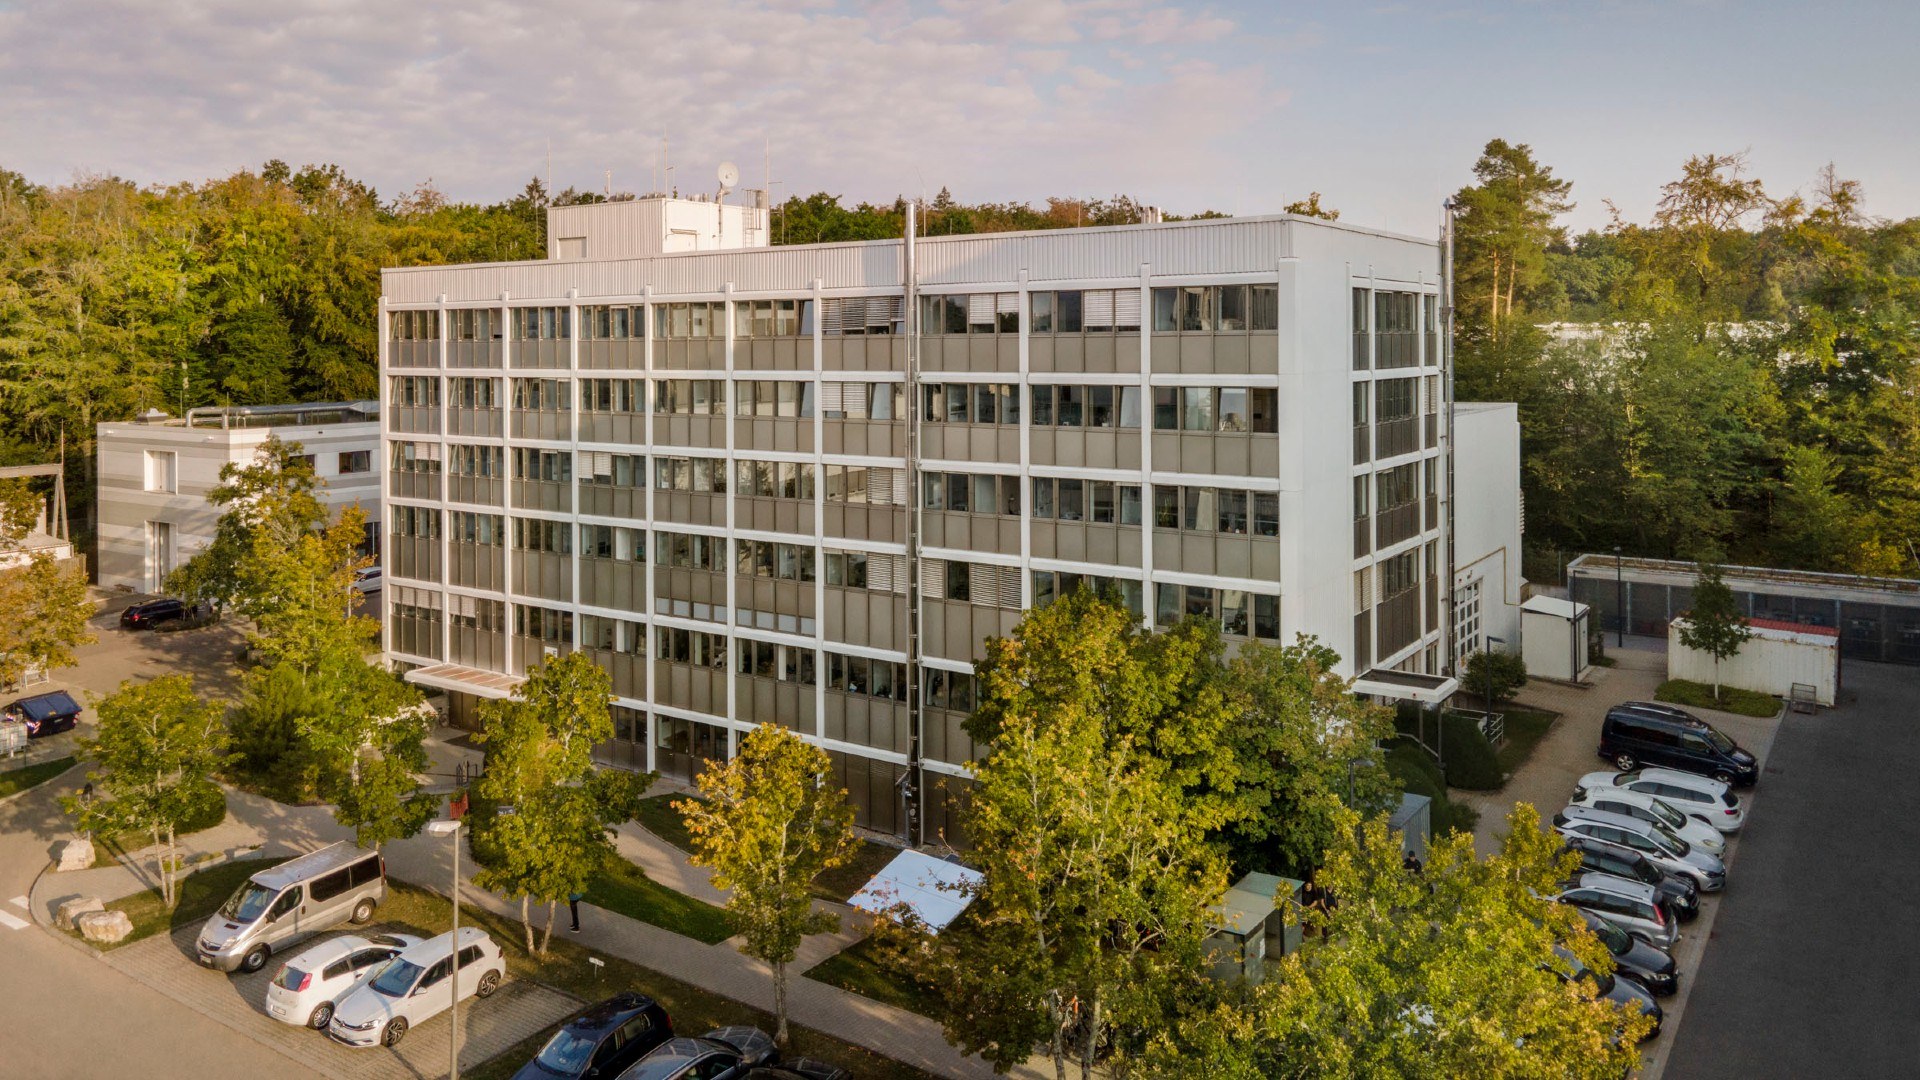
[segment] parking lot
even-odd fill
[[[1576,782],[1585,774],[1610,768],[1597,754],[1603,717],[1608,707],[1626,700],[1650,700],[1665,675],[1665,654],[1648,642],[1630,640],[1626,649],[1614,649],[1615,668],[1595,668],[1591,687],[1578,688],[1534,681],[1521,693],[1519,701],[1562,714],[1528,760],[1500,792],[1457,794],[1482,814],[1475,831],[1477,849],[1484,854],[1497,848],[1508,810],[1517,802],[1533,802],[1545,825],[1570,799]],[[1760,783],[1739,793],[1750,814],[1741,832],[1727,838],[1728,887],[1723,893],[1701,894],[1700,916],[1682,927],[1682,938],[1672,951],[1680,976],[1676,994],[1658,999],[1665,1015],[1662,1036],[1642,1046],[1644,1080],[1661,1080],[1696,998],[1700,972],[1711,951],[1724,951],[1720,922],[1729,900],[1747,890],[1768,888],[1752,880],[1743,852],[1752,834],[1768,827],[1769,812],[1754,808],[1766,805],[1773,785],[1768,766],[1780,719],[1761,719],[1705,710],[1693,710],[1757,756],[1764,770]],[[1674,1076],[1690,1078],[1698,1074],[1688,1069],[1675,1071]]]
[[[192,959],[197,926],[157,936],[102,954],[109,965],[227,1027],[281,1053],[322,1075],[347,1080],[417,1080],[448,1075],[450,1022],[444,1013],[410,1030],[398,1047],[350,1048],[317,1031],[273,1020],[263,1010],[268,986],[284,956],[251,975],[228,975],[201,967]],[[582,1002],[545,986],[509,979],[489,999],[461,1001],[461,1069],[474,1068],[578,1009]],[[335,935],[327,933],[297,947],[300,952]],[[354,932],[378,932],[378,926]]]

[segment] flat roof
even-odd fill
[[[1898,596],[1920,599],[1920,579],[1881,577],[1739,565],[1721,565],[1727,584],[1748,590],[1769,586],[1810,589],[1830,593],[1838,591],[1881,599]],[[1568,576],[1607,577],[1617,574],[1626,579],[1691,585],[1697,576],[1697,564],[1685,561],[1594,553],[1585,553],[1572,560],[1567,567]]]
[[[1576,619],[1589,612],[1589,606],[1564,599],[1543,594],[1537,594],[1525,601],[1521,606],[1521,611],[1547,615],[1570,620]]]
[[[1360,675],[1352,686],[1356,693],[1429,704],[1439,704],[1459,690],[1459,680],[1453,677],[1413,673],[1388,669],[1372,668]]]
[[[937,934],[951,924],[971,902],[970,888],[981,880],[982,874],[978,871],[912,850],[903,850],[846,902],[854,908],[874,914],[886,914],[903,905],[931,933]]]
[[[403,675],[404,681],[437,689],[467,693],[482,697],[497,699],[507,698],[524,681],[523,677],[450,663],[442,663],[410,670]]]

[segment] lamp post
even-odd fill
[[[452,945],[451,949],[452,969],[449,985],[451,990],[450,1023],[450,1080],[459,1080],[459,1068],[458,1057],[460,1045],[458,1006],[458,976],[460,960],[459,890],[460,882],[459,859],[459,834],[461,823],[458,819],[436,819],[426,826],[426,832],[435,836],[446,836],[452,839],[453,874],[452,879]]]
[[[1614,551],[1616,562],[1616,621],[1617,635],[1616,646],[1624,649],[1624,630],[1626,622],[1626,610],[1624,604],[1624,589],[1622,548],[1616,544]]]
[[[1483,652],[1486,657],[1486,667],[1483,673],[1485,688],[1486,714],[1489,723],[1492,715],[1494,702],[1493,681],[1493,674],[1491,668],[1491,660],[1492,648],[1495,644],[1505,645],[1505,639],[1491,635],[1486,635],[1486,646]]]

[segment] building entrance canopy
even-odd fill
[[[1355,680],[1353,690],[1358,693],[1399,701],[1408,701],[1424,704],[1440,704],[1460,689],[1459,679],[1455,677],[1421,674],[1388,669],[1373,668],[1366,671]]]

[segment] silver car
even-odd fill
[[[1635,850],[1663,871],[1692,879],[1700,892],[1716,892],[1726,887],[1726,869],[1720,859],[1695,848],[1655,823],[1574,804],[1556,814],[1553,823],[1556,830],[1566,835],[1586,837]]]
[[[1662,903],[1655,887],[1603,874],[1590,873],[1577,876],[1555,900],[1600,916],[1611,921],[1632,935],[1662,950],[1671,950],[1680,937],[1676,920]]]
[[[1649,767],[1630,772],[1605,771],[1586,774],[1577,782],[1575,800],[1580,802],[1582,793],[1606,787],[1618,788],[1656,797],[1688,815],[1704,822],[1724,834],[1736,833],[1744,823],[1745,809],[1738,795],[1725,784],[1709,778],[1675,770]]]
[[[380,855],[344,841],[260,871],[244,882],[203,927],[198,938],[195,956],[204,965],[227,972],[261,970],[273,953],[344,922],[366,923],[385,896],[384,864]]]

